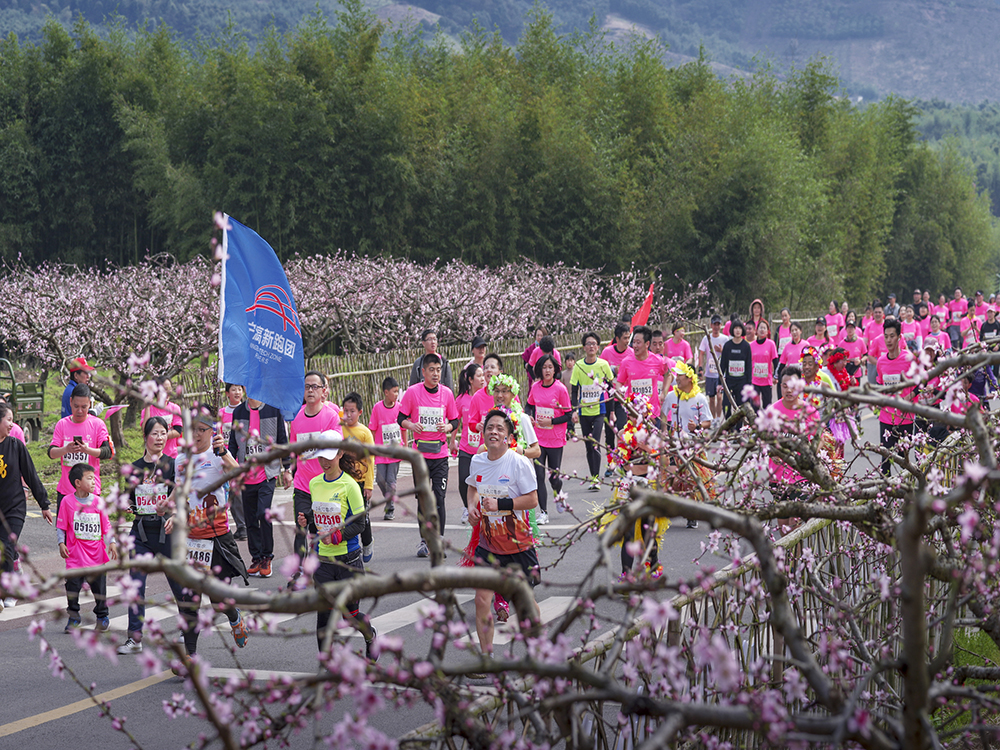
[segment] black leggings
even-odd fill
[[[614,428],[610,423],[610,410],[607,416],[609,417],[606,421],[605,426],[605,438],[609,463],[611,455],[617,444],[617,431],[623,428],[627,421],[627,414],[623,405],[619,401],[615,400],[606,404],[606,408],[614,410],[615,424]]]
[[[880,422],[880,443],[885,449],[893,450],[901,438],[913,435],[914,424],[891,425]],[[885,476],[889,476],[891,470],[892,460],[884,456],[880,465],[881,473]],[[901,455],[905,459],[907,455],[907,451],[903,451]]]
[[[547,512],[547,493],[545,487],[545,465],[547,464],[549,471],[549,482],[553,491],[553,496],[561,491],[563,484],[562,478],[559,474],[564,447],[552,448],[540,447],[541,454],[535,461],[535,468],[539,507],[542,512]]]
[[[313,524],[313,514],[311,500],[311,494],[307,491],[296,487],[293,491],[293,505],[295,525],[295,533],[293,545],[294,552],[301,558],[304,558],[307,553],[307,534],[305,529],[298,525],[298,514],[301,513],[305,516],[307,524],[306,528]]]
[[[317,588],[326,583],[350,579],[358,575],[365,574],[360,552],[355,552],[337,557],[337,563],[322,562],[314,575],[314,582]],[[368,616],[359,611],[360,602],[356,600],[346,602],[346,617],[360,624],[360,629],[366,641],[370,641],[373,633]],[[322,653],[324,646],[325,632],[332,613],[332,609],[318,610],[317,615],[316,635],[318,648]]]
[[[760,405],[757,409],[765,408],[771,405],[772,401],[772,394],[773,390],[771,385],[759,386],[761,385],[754,385],[754,387],[760,397]]]
[[[600,454],[599,450],[602,428],[605,422],[605,416],[601,413],[591,416],[581,415],[580,420],[581,428],[585,443],[587,461],[590,476],[595,477],[599,475],[600,469]]]
[[[656,519],[652,516],[644,516],[641,520],[644,546],[647,538],[652,537],[652,546],[648,559],[651,569],[655,569],[658,564],[658,543],[656,539]],[[626,531],[622,542],[621,551],[622,573],[632,572],[634,558],[627,550],[628,543],[634,541],[635,523],[634,521]]]
[[[25,521],[24,511],[18,508],[10,515],[4,516],[0,515],[0,542],[3,548],[2,561],[2,572],[12,572],[17,555],[16,545]]]
[[[425,459],[428,468],[429,476],[436,502],[439,519],[439,532],[443,536],[445,528],[446,513],[445,502],[447,487],[449,467],[447,457],[435,459]],[[421,520],[418,513],[418,520]]]
[[[474,454],[470,454],[460,449],[458,453],[458,471],[459,491],[463,506],[468,507],[468,486],[466,481],[471,472],[471,461]]]

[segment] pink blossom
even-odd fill
[[[968,542],[974,536],[980,517],[978,513],[971,506],[967,506],[965,511],[957,517],[957,521],[961,529],[960,536],[962,543]]]

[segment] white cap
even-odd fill
[[[304,459],[323,458],[332,460],[336,458],[340,451],[336,448],[323,448],[305,452],[302,456]],[[336,430],[327,430],[314,436],[316,439],[331,440],[343,440],[343,434]]]

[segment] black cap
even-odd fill
[[[485,347],[488,343],[480,336],[475,336],[472,341],[471,348],[476,349],[481,347]]]
[[[891,292],[887,295],[888,300],[889,299],[896,299],[896,294]]]
[[[711,317],[711,324],[721,323],[722,321],[721,317],[720,316],[716,314]]]
[[[852,326],[852,327],[856,327],[856,322],[852,320],[845,322],[845,327]]]

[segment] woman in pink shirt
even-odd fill
[[[529,416],[533,419],[541,454],[535,463],[539,509],[538,525],[548,524],[547,495],[545,488],[545,465],[548,465],[550,486],[555,497],[562,489],[563,483],[559,472],[566,439],[566,426],[572,415],[569,393],[559,378],[561,366],[552,355],[543,355],[535,365],[535,381],[530,390],[527,402]]]
[[[824,318],[826,323],[828,339],[831,343],[837,340],[845,324],[844,316],[839,312],[835,301],[831,301],[829,305],[829,309]]]
[[[797,364],[800,360],[802,350],[809,344],[802,337],[802,326],[797,322],[791,322],[789,327],[792,335],[792,339],[784,348],[779,358],[779,369],[782,369],[790,364]],[[781,372],[779,371],[779,381],[781,377]]]
[[[767,321],[761,320],[757,326],[756,339],[750,342],[751,356],[751,382],[760,397],[760,407],[765,408],[772,403],[773,397],[774,374],[778,355],[776,345],[770,338],[770,330]]]
[[[156,404],[147,405],[140,413],[140,424],[144,425],[148,419],[154,416],[163,417],[170,427],[166,444],[163,453],[173,459],[177,456],[179,440],[182,434],[182,426],[179,407],[168,399],[175,393],[169,378],[155,378],[156,382],[160,385],[167,395],[167,399],[162,407]]]
[[[901,310],[901,329],[903,341],[905,346],[910,347],[910,342],[913,341],[919,350],[923,337],[920,331],[920,323],[914,319],[914,312],[913,307],[909,305],[904,305]]]
[[[672,338],[666,342],[665,349],[667,356],[676,360],[681,360],[693,365],[693,355],[691,347],[688,341],[684,338],[685,334],[685,329],[683,323],[675,323],[672,328]]]
[[[816,319],[814,330],[814,335],[807,339],[807,343],[822,352],[831,347],[832,342],[829,336],[825,318],[821,317]]]
[[[796,363],[785,368],[781,378],[781,397],[770,409],[778,418],[780,429],[772,430],[778,434],[790,432],[801,434],[808,440],[814,435],[818,420],[818,414],[815,408],[801,397],[801,393],[795,391],[788,385],[791,378],[803,378],[801,367]],[[801,493],[796,487],[805,483],[803,477],[786,463],[776,458],[772,455],[769,459],[770,489],[774,499],[787,501],[801,498]]]
[[[462,524],[468,524],[467,478],[469,476],[472,458],[477,452],[482,443],[482,434],[471,428],[470,413],[473,397],[486,386],[486,376],[482,366],[472,363],[461,372],[459,378],[459,389],[456,404],[461,420],[461,433],[458,445],[458,470],[459,490],[463,505]]]
[[[791,330],[790,313],[789,308],[782,308],[780,315],[781,321],[776,331],[775,338],[778,353],[781,354],[787,344],[791,342],[792,338]]]

